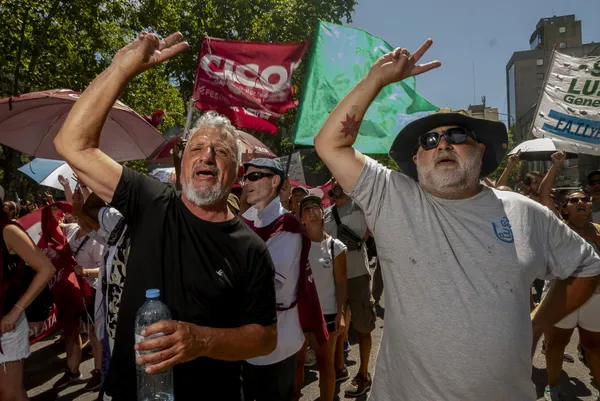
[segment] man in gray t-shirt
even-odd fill
[[[543,332],[589,299],[598,284],[600,259],[586,242],[541,205],[519,194],[499,191],[480,185],[479,180],[496,169],[506,153],[508,135],[502,123],[476,119],[463,112],[440,111],[411,122],[398,135],[389,152],[404,174],[390,170],[352,148],[363,117],[370,104],[385,86],[439,66],[439,62],[415,65],[432,43],[430,39],[412,55],[405,49],[397,49],[379,59],[367,74],[335,108],[315,139],[316,151],[341,185],[361,207],[377,244],[385,286],[386,326],[378,356],[371,394],[371,401],[405,400],[410,401],[450,400],[531,401],[537,397],[531,378],[531,351]],[[532,322],[529,313],[530,286],[536,277],[555,277],[568,280],[558,280],[538,308]]]

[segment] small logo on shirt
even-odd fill
[[[508,243],[514,243],[514,238],[512,229],[508,218],[506,216],[501,219],[492,219],[492,223],[494,232],[499,240]]]

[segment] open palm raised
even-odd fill
[[[151,33],[144,32],[139,35],[138,39],[130,43],[118,51],[113,58],[112,65],[116,67],[120,70],[130,79],[154,66],[171,58],[188,48],[188,42],[179,42],[182,38],[182,34],[178,32],[172,34],[163,40],[159,40],[157,36]]]
[[[434,42],[429,38],[411,55],[407,49],[403,48],[397,48],[392,52],[386,54],[377,60],[371,68],[370,72],[379,82],[382,87],[391,83],[398,82],[412,76],[418,75],[438,67],[441,65],[441,61],[434,61],[423,64],[417,64],[417,63]]]

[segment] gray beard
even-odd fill
[[[182,181],[182,191],[188,201],[189,201],[195,205],[201,207],[213,205],[228,195],[230,188],[225,188],[219,181],[213,186],[207,189],[201,190],[186,182]]]
[[[429,192],[438,197],[448,199],[455,199],[460,198],[465,191],[478,185],[479,181],[482,162],[481,157],[482,153],[478,147],[463,160],[457,158],[455,152],[439,152],[436,161],[445,156],[451,155],[455,157],[457,165],[454,169],[447,169],[443,167],[437,167],[435,161],[431,166],[426,166],[421,163],[417,162],[416,166],[420,185]]]

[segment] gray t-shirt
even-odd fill
[[[426,193],[415,181],[404,175],[390,170],[368,157],[361,174],[351,193],[364,212],[369,227],[376,240],[385,287],[386,325],[377,361],[370,401],[402,400],[419,401],[443,400],[530,401],[537,397],[531,378],[531,348],[532,330],[529,312],[530,287],[534,279],[546,277],[593,276],[600,273],[600,260],[591,247],[543,206],[518,194],[483,187],[480,193],[467,200],[443,200]]]
[[[356,235],[361,238],[364,238],[368,229],[364,213],[354,201],[350,199],[347,203],[342,206],[337,208],[341,223],[345,225]],[[369,274],[368,267],[368,259],[366,247],[363,241],[362,248],[355,251],[347,251],[347,278],[349,279],[358,277]],[[330,207],[326,212],[324,218],[324,229],[328,234],[337,239],[337,225]]]

